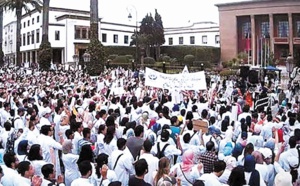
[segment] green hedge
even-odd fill
[[[171,62],[175,61],[179,63],[183,64],[185,55],[191,55],[195,56],[195,61],[207,61],[213,63],[211,64],[216,64],[219,62],[220,58],[220,48],[213,47],[195,46],[162,46],[161,48],[161,52],[162,56],[169,56],[164,59],[162,58],[159,60],[164,60],[166,61],[166,63],[169,58]],[[106,49],[106,53],[108,56],[113,55],[111,56],[118,55],[131,55],[135,60],[135,55],[136,49],[135,47],[125,46],[106,46],[105,49]],[[154,56],[149,56],[152,57]]]
[[[237,71],[238,70],[223,70],[220,72],[220,76],[227,76],[236,75]]]

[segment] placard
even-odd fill
[[[202,133],[207,133],[208,131],[208,123],[202,120],[194,120],[192,121],[193,123],[193,129],[197,131],[203,130],[202,131]]]

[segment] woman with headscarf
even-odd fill
[[[232,142],[233,131],[231,126],[229,126],[225,133],[225,135],[224,139],[221,140],[219,145],[219,149],[218,156],[219,160],[223,160],[225,156],[224,154],[224,150],[226,146],[230,146],[231,143],[232,150],[233,149],[235,145],[233,141]]]
[[[238,159],[238,165],[242,165],[244,164],[244,160],[247,155],[251,155],[254,150],[254,147],[252,143],[248,143],[250,144],[247,144],[243,151],[243,154],[239,155],[237,161]]]
[[[246,183],[245,177],[244,168],[243,166],[238,166],[234,168],[233,168],[231,172],[227,183],[228,183],[229,186],[244,186]],[[223,175],[225,173],[224,171]],[[225,170],[226,172],[226,169]]]
[[[190,150],[186,150],[188,151],[185,151],[182,157],[182,163],[178,163],[173,166],[170,171],[172,175],[177,175],[177,176],[181,181],[181,185],[184,186],[188,186],[195,182],[203,173],[204,172],[202,163],[196,164],[194,164],[195,159],[194,156],[194,151]]]
[[[259,173],[255,168],[256,163],[255,160],[254,156],[250,155],[247,155],[245,158],[244,163],[245,177],[246,181],[246,185],[253,186],[264,186],[266,185],[262,178],[261,177]]]
[[[65,182],[66,186],[70,186],[72,182],[72,181],[80,177],[79,170],[78,172],[78,167],[76,163],[79,157],[79,155],[72,154],[73,145],[71,141],[72,140],[65,140],[62,146],[62,161],[64,165],[65,169]]]
[[[28,144],[28,140],[23,140],[19,142],[17,152],[17,156],[19,160],[20,161],[24,161],[28,154],[28,149],[29,145]]]
[[[256,170],[258,170],[260,174],[260,175],[267,184],[269,181],[269,171],[267,166],[264,162],[263,156],[262,156],[261,152],[257,151],[253,151],[255,152],[252,152],[253,157],[254,156],[256,163],[256,167],[255,165]]]

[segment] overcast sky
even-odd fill
[[[127,8],[132,10],[133,21],[135,22],[135,11],[132,5],[136,8],[138,16],[138,21],[141,21],[144,16],[148,13],[151,12],[154,17],[155,7],[161,16],[163,21],[164,27],[181,26],[189,25],[189,23],[203,21],[211,21],[218,22],[219,19],[218,14],[218,10],[215,4],[221,3],[243,1],[241,0],[178,0],[99,0],[99,9],[100,15],[103,19],[103,21],[128,22],[128,13]]]

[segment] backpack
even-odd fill
[[[16,138],[16,133],[14,132],[12,132],[9,136],[7,140],[6,147],[6,153],[10,152],[14,152],[14,145]]]
[[[157,152],[156,157],[159,159],[165,156],[164,153],[165,150],[169,144],[165,144],[165,145],[162,150],[160,150],[159,143],[158,141],[157,146]]]
[[[15,124],[14,124],[17,119],[22,119],[20,117],[16,117],[16,118],[11,119],[11,124],[12,128],[15,128]]]

